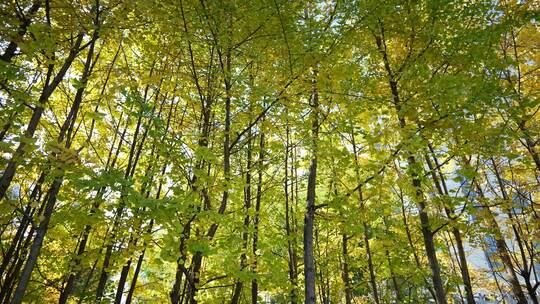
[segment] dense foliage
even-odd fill
[[[0,303],[313,303],[475,303],[480,295],[513,297],[517,303],[537,303],[540,290],[540,133],[538,1],[410,1],[394,0],[314,1],[56,0],[9,0],[0,2]]]

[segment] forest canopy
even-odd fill
[[[540,63],[539,2],[510,0],[435,0],[431,1],[377,0],[219,0],[5,0],[0,2],[0,304],[41,303],[171,303],[175,304],[340,303],[468,303],[539,303],[540,287]]]

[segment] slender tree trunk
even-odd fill
[[[515,238],[522,256],[523,265],[523,269],[528,270],[527,260],[525,256],[522,242],[519,231],[515,226],[513,222],[513,216],[510,208],[507,212],[508,217],[511,221],[511,227],[514,233]],[[494,159],[492,157],[491,160],[496,178],[501,192],[502,198],[507,202],[512,202],[507,192],[498,167]],[[520,285],[519,280],[516,275],[515,282],[511,282],[512,285],[516,284],[516,286],[511,287],[519,293],[514,295],[517,297],[519,303],[521,304],[521,301],[525,301],[522,303],[527,303],[527,300],[520,286],[518,292],[517,287]],[[527,271],[521,271],[523,279],[527,285],[531,286],[530,279],[530,274],[527,273]],[[533,290],[531,296],[531,300],[534,304],[538,304],[538,300]],[[509,256],[510,256],[509,252],[507,251]],[[505,248],[507,248],[505,243]],[[514,269],[514,273],[516,274]]]
[[[145,240],[143,245],[143,249],[139,256],[129,288],[125,303],[131,303],[137,282],[147,248],[147,241]],[[116,299],[120,304],[123,293],[123,286],[125,283],[131,262],[131,258],[126,265],[122,268],[122,274],[125,278],[123,283],[119,281]],[[145,190],[145,188],[152,184],[153,177],[148,175],[151,171],[152,164],[150,164],[148,169],[146,170],[147,174],[146,178],[149,178],[149,182],[145,182],[141,188],[142,191],[146,191],[146,198],[150,197],[150,190]],[[161,138],[161,142],[165,140],[166,135],[169,130],[173,109],[171,109],[168,114],[165,130],[165,134]],[[160,199],[163,183],[160,181],[158,185],[155,197],[157,201]],[[151,235],[154,223],[154,219],[151,219],[146,231],[147,235]],[[164,176],[167,168],[167,164],[166,162],[162,165],[160,176]],[[156,143],[153,144],[151,154],[151,158],[155,153]],[[167,98],[165,97],[161,105],[159,112],[161,114],[163,106]],[[159,159],[159,155],[155,159],[156,163]],[[134,243],[136,244],[139,238],[137,237]],[[172,296],[171,299],[173,301]]]
[[[18,43],[22,40],[27,31],[28,27],[31,23],[32,19],[41,6],[41,0],[35,0],[27,11],[22,18],[21,22],[18,29],[16,38],[10,41],[4,52],[0,57],[0,59],[6,62],[10,62],[14,55],[18,47]]]
[[[370,282],[373,294],[374,303],[379,304],[380,302],[376,280],[371,250],[369,240],[369,226],[363,219],[362,223],[363,227],[363,238],[364,244],[366,251],[366,255],[368,264],[368,268],[370,277]],[[358,182],[360,180],[360,170],[358,156],[358,149],[356,145],[355,134],[354,136],[354,129],[351,133],[351,142],[353,147],[353,151],[355,163],[355,176]],[[362,193],[362,187],[358,187],[358,206],[360,211],[364,214],[367,212],[364,201]]]
[[[20,278],[12,300],[10,304],[21,304],[30,277],[38,258],[47,229],[53,212],[57,197],[56,196],[63,182],[63,176],[55,179],[51,187],[49,197],[43,214],[43,218],[40,223],[37,229],[35,238],[30,249],[30,252]]]
[[[442,237],[446,246],[446,249],[449,255],[450,267],[453,275],[457,276],[458,274],[458,270],[456,269],[460,267],[459,262],[459,257],[455,246],[451,236],[448,232],[445,234],[443,233]],[[466,302],[461,289],[458,285],[457,291],[462,304],[465,304]],[[456,268],[456,264],[458,264],[458,265]]]
[[[527,304],[527,301],[525,295],[522,290],[508,249],[499,226],[495,217],[487,204],[484,204],[485,216],[486,221],[488,226],[492,229],[496,247],[501,260],[508,275],[507,279],[510,284],[512,291],[514,295],[517,299],[519,304]],[[481,201],[485,200],[484,194],[480,186],[476,182],[476,187]]]
[[[342,280],[344,284],[345,290],[345,304],[352,304],[352,296],[351,285],[349,275],[349,265],[348,260],[349,262],[348,243],[348,238],[347,234],[343,233],[342,236],[342,254],[343,258],[342,267]]]
[[[180,256],[177,261],[177,267],[175,277],[175,281],[171,290],[170,294],[171,304],[177,304],[181,303],[180,294],[180,289],[182,285],[182,281],[183,271],[185,268],[184,264],[187,257],[187,254],[185,250],[186,241],[189,239],[190,233],[190,225],[191,221],[184,226],[179,244],[179,248]]]
[[[305,304],[316,304],[316,286],[315,282],[316,278],[315,267],[315,263],[313,253],[313,235],[315,216],[315,209],[317,169],[317,165],[319,122],[318,114],[319,108],[319,98],[316,78],[318,73],[314,71],[312,86],[312,91],[311,102],[312,110],[311,114],[312,124],[311,128],[312,136],[311,140],[312,144],[311,158],[309,170],[307,190],[306,209],[304,217],[303,245],[304,249],[304,266],[305,288]]]
[[[130,285],[130,287],[127,295],[126,298],[125,304],[131,304],[136,286],[138,278],[142,265],[147,247],[147,242],[144,242],[143,249],[138,259]],[[153,218],[148,226],[147,233],[151,234],[154,222]]]
[[[458,228],[453,228],[452,233],[456,242],[457,250],[459,261],[459,265],[462,277],[464,284],[466,294],[467,304],[471,303],[472,304],[476,303],[474,297],[471,280],[469,275],[468,266],[462,239],[461,237],[461,233]]]
[[[65,304],[70,296],[75,281],[80,277],[81,271],[77,269],[80,264],[82,256],[85,253],[90,234],[92,227],[91,225],[85,225],[78,248],[73,269],[69,274],[65,284],[60,294],[59,300],[59,304]],[[101,100],[106,88],[108,82],[110,78],[111,72],[115,64],[121,49],[121,43],[120,43],[108,70],[106,78],[102,87],[98,101],[93,113],[97,113],[100,105]],[[93,203],[89,213],[90,217],[94,215],[99,208],[101,199],[106,188],[103,187],[98,190],[94,203]],[[105,171],[109,170],[109,166],[115,145],[117,135],[120,128],[120,121],[114,130],[114,134],[110,150],[109,151],[105,167]],[[89,134],[86,141],[90,142],[95,124],[95,119],[92,119],[92,121]],[[123,137],[120,141],[117,152],[118,153],[123,142]],[[114,158],[118,157],[117,153]]]
[[[132,279],[128,293],[126,297],[126,299],[125,304],[130,304],[132,301],[138,278],[141,269],[145,254],[147,248],[145,246],[142,251],[138,258],[137,262]]]
[[[288,259],[289,277],[292,287],[290,294],[290,299],[291,303],[296,304],[298,295],[297,292],[297,278],[298,274],[297,269],[297,262],[296,245],[294,241],[296,231],[293,228],[291,223],[295,216],[291,214],[290,198],[294,196],[293,182],[291,182],[291,195],[289,195],[289,157],[291,148],[290,145],[290,129],[288,119],[286,122],[286,141],[285,145],[284,176],[284,182],[283,182],[285,197],[285,230],[287,238]],[[294,180],[294,169],[291,169],[291,181]],[[292,168],[294,166],[294,162],[291,167]]]
[[[251,184],[252,180],[251,176],[252,164],[252,151],[251,129],[248,133],[247,153],[246,176],[246,185],[244,188],[244,203],[245,215],[243,224],[242,241],[242,252],[240,256],[240,271],[243,271],[246,267],[246,261],[247,257],[246,253],[248,249],[249,233],[250,216],[249,216],[251,208]],[[233,293],[231,301],[231,304],[238,304],[239,302],[243,284],[242,280],[237,279],[233,287]]]
[[[120,304],[124,293],[125,284],[126,284],[133,259],[131,256],[123,266],[121,270],[121,274],[118,281],[117,289],[115,299],[115,303]],[[145,199],[148,199],[150,195],[152,182],[153,182],[153,176],[149,174],[151,174],[154,164],[150,163],[146,170],[146,180],[142,185],[140,190],[142,193],[146,192]],[[142,223],[135,228],[135,232],[130,234],[130,238],[127,246],[127,251],[129,252],[130,247],[135,248],[140,238],[139,234],[142,228]],[[154,155],[156,147],[156,142],[154,142],[151,149],[150,158],[152,159]],[[134,218],[138,217],[140,212],[143,211],[144,213],[144,208],[138,208],[134,213]],[[158,191],[156,199],[159,199],[161,188],[161,182],[158,187]],[[149,127],[147,127],[140,146],[141,148],[145,138]],[[166,165],[164,165],[164,169],[162,169],[161,174],[163,175]],[[159,159],[159,155],[155,159],[156,163]],[[161,107],[158,113],[161,113]],[[141,151],[140,147],[138,151]]]
[[[126,283],[130,268],[131,268],[132,258],[130,257],[126,263],[122,266],[121,273],[119,280],[115,297],[115,304],[121,304],[124,293],[125,283]]]
[[[231,78],[231,54],[232,50],[229,42],[225,54],[221,54],[221,50],[218,50],[222,71],[224,76],[225,96],[225,116],[224,131],[223,154],[223,173],[226,187],[222,194],[220,205],[217,213],[221,215],[225,212],[227,207],[229,194],[229,183],[231,178],[230,149],[231,142],[230,138],[231,120],[232,79]],[[200,268],[201,270],[203,256],[201,252],[196,252],[192,260],[192,270],[191,274],[193,279],[193,284],[190,284],[190,288],[188,291],[188,300],[190,304],[197,304],[196,297],[200,280]],[[207,240],[212,240],[216,233],[219,225],[218,223],[214,222],[207,231],[206,236]],[[232,20],[229,15],[229,30],[232,30]]]
[[[425,203],[423,199],[418,202],[421,227],[426,253],[432,274],[432,279],[438,304],[447,304],[446,297],[440,273],[440,267],[436,255],[436,251],[434,243],[433,234],[430,228],[429,218],[426,209]],[[416,194],[417,198],[421,197],[422,195],[420,188],[420,180],[414,177],[413,182],[414,186],[417,190]],[[409,163],[413,168],[415,164],[414,158],[410,157],[409,159]]]
[[[370,278],[370,282],[372,289],[373,293],[373,297],[376,304],[380,303],[378,291],[374,269],[372,257],[372,253],[370,248],[369,237],[369,227],[364,221],[363,227],[364,229],[363,234],[364,240],[364,244],[366,251],[367,259],[368,263],[368,267]]]
[[[32,207],[31,203],[28,203],[24,211],[24,215],[20,221],[15,235],[12,239],[9,247],[7,251],[2,258],[2,263],[0,266],[0,278],[1,278],[12,260],[12,258],[17,256],[21,245],[24,239],[25,233],[30,225],[34,215],[36,208]],[[36,182],[29,197],[29,202],[39,201],[41,200],[42,186],[46,176],[46,175],[43,171],[42,173]]]
[[[441,277],[439,264],[436,255],[436,250],[434,242],[434,236],[431,230],[429,216],[426,209],[426,201],[421,186],[421,179],[415,171],[420,167],[411,151],[407,157],[407,161],[412,181],[412,186],[415,192],[413,198],[419,210],[419,215],[425,250],[430,267],[436,298],[438,304],[447,304],[446,296]],[[387,75],[389,88],[398,117],[400,128],[405,131],[407,128],[407,123],[401,112],[402,108],[402,102],[399,95],[398,84],[393,73],[388,57],[386,43],[381,37],[384,37],[384,30],[381,25],[382,36],[375,36],[376,43],[383,60],[383,62]]]
[[[24,267],[16,290],[15,291],[11,304],[17,304],[21,303],[33,270],[38,258],[46,232],[57,200],[57,196],[59,192],[64,179],[63,171],[59,176],[55,178],[49,191],[48,198],[42,218],[36,232],[36,235],[31,247],[27,261]],[[65,140],[65,148],[69,149],[71,145],[73,136],[72,134],[84,93],[84,86],[77,90],[72,106],[66,120],[62,126],[58,139],[59,144]],[[95,43],[98,38],[98,32],[95,31],[90,43],[89,49],[81,81],[83,83],[87,82],[93,57]],[[99,6],[95,8],[99,11]]]
[[[119,154],[123,145],[129,122],[129,116],[126,120],[126,124],[122,132],[119,137],[118,145],[115,146],[117,135],[122,123],[119,121],[114,131],[114,137],[107,157],[107,161],[105,167],[106,172],[115,167]],[[86,225],[79,246],[78,254],[76,258],[76,267],[80,263],[80,259],[86,250],[92,227],[91,225]],[[71,273],[61,294],[60,298],[64,301],[64,297],[66,302],[71,292],[72,287],[77,278],[80,273]],[[98,190],[88,216],[92,217],[99,209],[101,200],[105,191],[105,187],[103,187]],[[97,266],[98,260],[97,258],[94,266]],[[91,276],[88,276],[87,283],[89,282]],[[91,270],[93,273],[95,267]],[[116,146],[116,152],[114,151]]]
[[[193,219],[198,215],[196,211],[187,224],[183,226],[182,236],[180,242],[180,257],[177,263],[176,277],[170,294],[171,302],[175,304],[184,302],[184,295],[188,304],[196,303],[195,296],[197,291],[197,287],[195,281],[199,279],[199,273],[202,256],[197,252],[193,255],[189,272],[184,266],[184,261],[187,256],[183,249],[185,241],[189,238],[190,224]],[[199,100],[202,106],[202,117],[201,134],[197,145],[204,148],[208,147],[211,124],[210,119],[213,100],[209,94],[205,95],[199,79],[199,75],[195,62],[195,58],[190,39],[186,39],[190,62],[191,75],[198,94]],[[193,191],[200,194],[204,203],[205,207],[209,207],[210,200],[206,187],[199,190],[197,184],[198,177],[195,171],[189,183]],[[189,36],[188,25],[186,18],[182,0],[179,3],[181,13],[184,33]],[[186,281],[180,298],[180,290],[182,277],[182,273],[185,273]],[[206,163],[202,159],[196,166],[199,170],[203,168]],[[213,63],[213,49],[212,47],[210,63],[211,67]],[[207,91],[211,91],[209,79]],[[229,138],[228,131],[224,137]],[[228,145],[224,149],[229,150]],[[227,98],[231,98],[228,94]],[[194,208],[198,211],[200,209]]]
[[[177,268],[174,283],[170,293],[171,303],[174,304],[182,303],[185,295],[189,304],[191,293],[195,290],[194,282],[194,272],[197,261],[195,259],[195,254],[192,259],[192,266],[190,272],[188,273],[184,265],[187,258],[187,253],[185,249],[186,243],[190,236],[191,228],[191,223],[197,215],[196,211],[192,217],[184,224],[179,244],[179,248],[180,256],[177,261]],[[203,121],[200,127],[201,135],[199,138],[197,146],[205,148],[208,147],[211,123],[210,119],[211,103],[201,99],[202,104],[204,105],[202,111]],[[205,206],[208,206],[210,199],[205,188],[200,189],[197,185],[198,176],[196,172],[202,170],[206,164],[202,159],[196,166],[197,169],[190,181],[191,190],[195,193],[199,193],[203,201]],[[182,278],[185,274],[186,280],[184,287],[184,292],[180,292],[182,284]],[[187,295],[185,291],[187,288]]]
[[[497,272],[495,269],[490,256],[488,255],[486,246],[485,243],[482,247],[483,251],[484,251],[487,263],[488,263],[489,269],[492,275],[496,285],[503,304],[507,304],[506,300],[505,299],[505,294],[502,290],[501,286],[497,277]]]
[[[394,268],[390,254],[389,250],[388,250],[385,245],[385,256],[388,264],[388,268],[391,276],[392,284],[394,288],[396,299],[396,303],[401,303],[403,299],[403,297],[400,286],[398,282],[398,279],[395,273]],[[385,229],[386,234],[390,235],[389,226],[388,222],[387,222],[386,218],[383,218],[383,221]]]
[[[298,238],[299,232],[297,217],[299,211],[300,194],[298,172],[298,152],[296,147],[293,147],[291,154],[291,200],[290,213],[292,237],[292,243],[291,241],[292,251],[292,256],[293,278],[292,282],[294,295],[292,303],[293,304],[298,302],[300,296],[299,294],[298,277],[300,272],[299,269]]]
[[[32,226],[30,231],[23,244],[17,249],[16,253],[20,252],[22,253],[20,257],[14,261],[12,263],[11,267],[8,269],[4,283],[0,292],[0,300],[5,304],[9,303],[9,300],[14,288],[17,283],[17,277],[20,271],[23,266],[25,260],[24,258],[27,254],[28,248],[32,241],[35,230]]]
[[[413,240],[409,224],[406,213],[405,206],[405,200],[404,202],[403,194],[400,188],[400,192],[398,193],[401,203],[401,212],[405,230],[409,246],[411,248],[416,266],[420,269],[424,268],[421,263],[416,249],[414,240]],[[428,281],[424,278],[425,285],[434,300],[436,301],[436,297],[435,292]]]
[[[394,271],[393,264],[390,257],[390,253],[388,249],[385,249],[385,255],[387,259],[389,269],[393,286],[396,294],[396,299],[398,304],[399,303],[403,300],[403,296],[402,296],[400,287],[398,283],[396,275]]]
[[[476,303],[474,297],[467,261],[460,230],[454,226],[451,231],[457,246],[457,254],[459,262],[459,266],[461,275],[465,289],[467,302],[468,304],[472,304]],[[449,197],[449,193],[447,189],[446,182],[440,170],[440,166],[438,161],[431,146],[430,148],[435,163],[435,167],[430,159],[429,155],[425,156],[427,165],[430,170],[433,181],[438,192],[441,197]],[[445,205],[444,209],[450,220],[455,216],[453,211]],[[438,171],[439,176],[436,175]]]
[[[253,267],[252,271],[256,274],[257,272],[258,252],[257,254],[259,235],[259,220],[261,204],[262,194],[263,171],[264,159],[264,134],[261,130],[259,148],[259,153],[257,165],[258,174],[256,198],[254,218],[253,223],[254,228],[253,237],[252,252],[254,261],[253,262]],[[252,304],[257,304],[258,300],[258,282],[256,277],[251,280],[251,300]]]
[[[118,206],[115,211],[115,215],[111,232],[111,237],[106,247],[106,251],[101,269],[100,277],[96,291],[96,298],[99,302],[103,296],[109,275],[108,267],[109,268],[113,250],[113,242],[115,241],[118,228],[124,212],[126,208],[125,201],[125,189],[122,189],[122,193],[120,197],[120,201]],[[133,177],[134,174],[137,167],[139,157],[144,145],[151,123],[144,129],[140,143],[138,139],[143,123],[143,114],[142,116],[143,107],[141,107],[130,148],[128,159],[128,163],[125,169],[124,178],[127,180]],[[147,85],[144,91],[143,103],[147,102],[149,86]],[[123,290],[127,274],[124,270],[124,277],[121,288]],[[148,74],[152,75],[154,70],[154,65]],[[152,114],[155,112],[155,105],[152,109]],[[155,94],[157,99],[159,94]],[[126,124],[125,132],[127,128],[128,124]]]
[[[23,135],[24,139],[20,141],[19,145],[9,161],[0,179],[0,201],[4,198],[15,174],[19,164],[18,160],[21,159],[25,152],[25,148],[30,140],[32,140],[44,110],[44,107],[49,98],[60,83],[64,77],[67,71],[78,54],[83,39],[83,35],[81,32],[77,37],[65,60],[63,65],[53,79],[49,82],[52,76],[52,65],[50,65],[46,83],[35,107],[27,127]]]

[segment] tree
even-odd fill
[[[82,0],[77,2],[20,0],[0,4],[0,239],[0,303],[236,303],[474,303],[483,297],[514,297],[518,303],[538,303],[539,281],[538,264],[539,136],[537,3],[529,1],[306,1],[161,1]]]

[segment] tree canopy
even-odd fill
[[[506,0],[405,1],[401,0],[220,1],[154,0],[6,0],[0,6],[0,303],[162,303],[185,304],[208,303],[348,303],[484,303],[486,297],[506,303],[539,303],[540,290],[540,197],[539,2]]]

